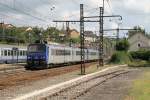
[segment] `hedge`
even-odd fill
[[[138,59],[143,60],[150,61],[150,51],[132,51],[134,52],[130,52],[130,56],[131,55],[133,59]]]

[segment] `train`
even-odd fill
[[[0,64],[4,64],[15,63],[26,63],[27,59],[27,47],[25,46],[21,46],[7,45],[0,45]]]
[[[36,44],[32,44],[28,45],[27,52],[28,50],[27,57],[27,68],[34,69],[48,68],[53,66],[54,65],[65,64],[80,63],[81,57],[81,55],[80,48],[74,47],[63,46],[57,45],[52,45],[46,44],[34,43]],[[98,50],[90,49],[84,49],[85,55],[85,61],[87,61],[85,62],[94,61],[98,59],[98,54],[99,56]]]

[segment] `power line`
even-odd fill
[[[11,7],[6,4],[2,3],[0,3],[0,5],[1,5],[8,8],[13,10],[24,14],[36,19],[41,21],[44,22],[42,21],[46,22],[47,22],[47,21],[43,19],[36,16],[32,15],[31,14],[18,9]]]
[[[74,17],[76,16],[77,17],[80,12],[77,12],[77,13],[69,15],[70,16],[65,16],[65,18]],[[93,14],[93,10],[98,10],[100,8],[98,7],[95,8],[90,9],[84,11],[86,12],[91,12],[91,10]],[[57,16],[56,18],[58,18]],[[64,20],[64,17],[63,18]]]
[[[20,2],[19,1],[15,1],[14,4],[16,4],[16,3],[20,5],[22,8],[22,9],[25,8],[24,10],[32,11],[33,13],[37,14],[44,17],[45,18],[48,16],[44,16],[40,14],[36,11],[34,9],[34,13],[33,11],[32,8],[31,8],[28,6],[27,5],[25,6]],[[16,7],[15,5],[14,7]],[[24,6],[24,7],[23,8],[23,6]]]
[[[27,24],[29,23],[25,20],[15,17],[11,15],[7,15],[2,13],[0,13],[1,17],[2,15],[4,19],[7,18],[10,18],[18,20],[16,21],[21,20],[19,22],[26,24]],[[37,22],[33,22],[36,24],[37,24]],[[4,17],[5,17],[6,18],[4,18]]]

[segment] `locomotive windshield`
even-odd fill
[[[45,52],[46,50],[46,46],[43,44],[31,44],[33,45],[29,45],[28,48],[28,52]]]

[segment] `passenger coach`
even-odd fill
[[[5,64],[10,63],[17,63],[26,62],[27,58],[27,48],[25,47],[14,46],[10,45],[12,46],[8,45],[10,46],[6,45],[4,45],[2,46],[1,44],[0,49],[0,63],[7,63]]]

